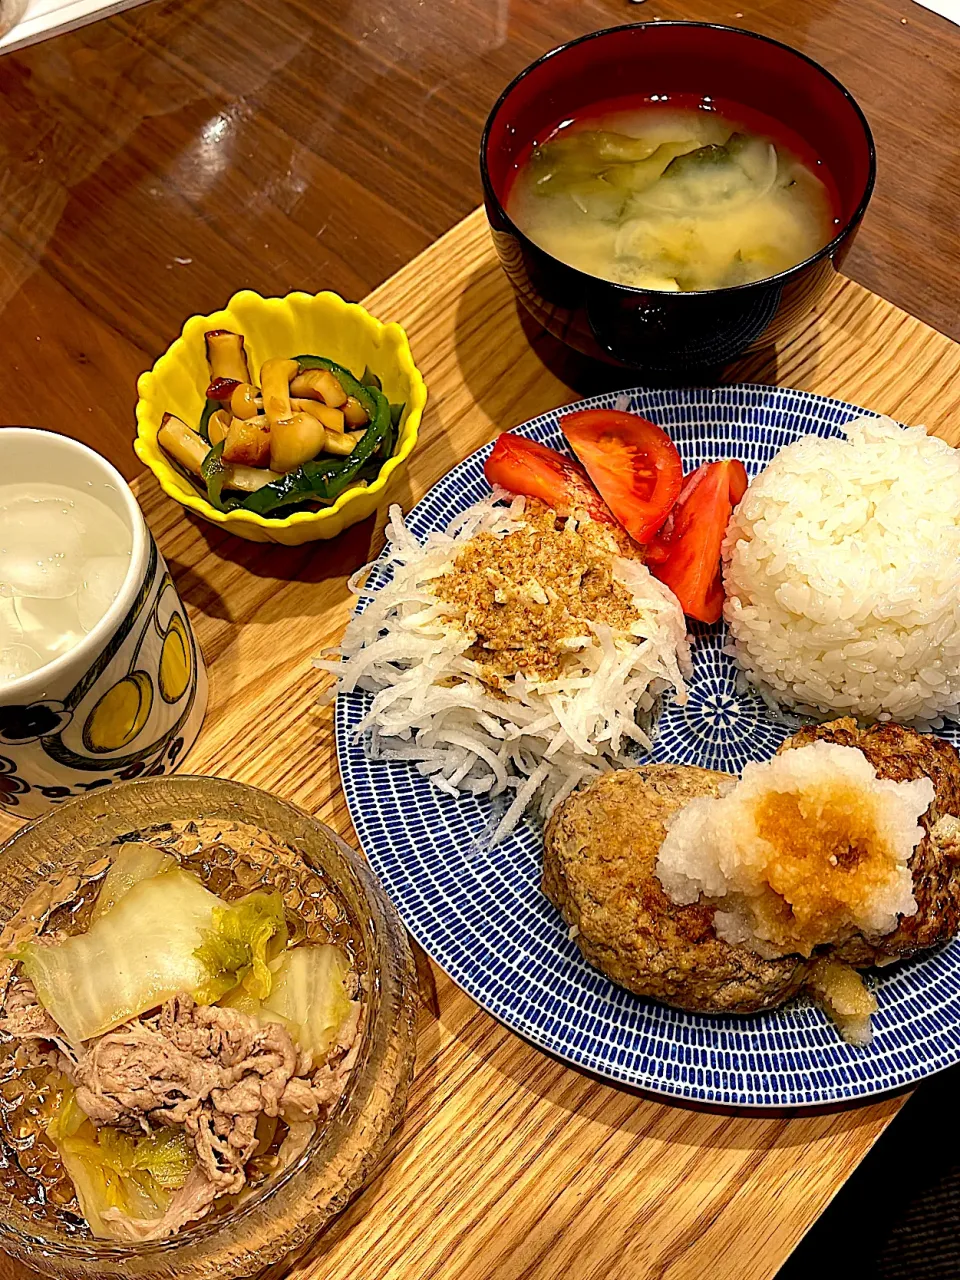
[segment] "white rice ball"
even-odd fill
[[[725,615],[736,659],[747,676],[768,699],[806,711],[850,714],[868,719],[933,722],[960,710],[960,452],[918,428],[903,428],[889,418],[860,417],[845,426],[845,439],[807,436],[784,448],[751,484],[731,520],[724,546]]]
[[[880,778],[861,750],[819,741],[745,768],[741,780],[720,798],[698,798],[687,803],[675,814],[657,857],[656,872],[668,896],[679,905],[693,903],[702,897],[718,905],[713,923],[719,936],[732,943],[743,943],[765,954],[810,953],[815,946],[840,941],[854,930],[880,936],[895,930],[899,918],[917,911],[909,862],[924,832],[918,821],[935,798],[929,778],[900,782]]]

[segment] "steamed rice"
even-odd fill
[[[639,561],[611,555],[612,575],[625,589],[639,615],[628,635],[591,622],[588,633],[566,643],[562,676],[545,682],[518,674],[491,682],[480,663],[468,654],[476,637],[450,616],[450,607],[437,597],[435,583],[454,569],[456,559],[472,539],[484,533],[499,539],[526,527],[522,497],[505,506],[501,493],[466,510],[444,533],[431,533],[422,545],[406,528],[399,507],[390,508],[386,562],[392,569],[392,579],[379,589],[366,592],[367,605],[347,626],[338,661],[317,660],[317,665],[337,675],[339,693],[362,689],[374,693],[372,706],[355,731],[358,737],[369,731],[371,753],[378,759],[409,761],[443,792],[501,797],[501,812],[489,840],[495,844],[533,807],[544,819],[580,782],[633,762],[634,751],[651,747],[648,729],[658,696],[670,688],[682,702],[690,661],[684,618],[676,598]],[[578,523],[571,518],[566,528],[575,535]]]
[[[861,417],[845,425],[845,439],[808,436],[783,449],[752,483],[730,522],[724,548],[725,615],[735,657],[748,678],[768,699],[807,712],[839,712],[878,720],[919,721],[938,725],[942,716],[955,717],[960,709],[960,453],[920,428],[903,428],[888,418]]]

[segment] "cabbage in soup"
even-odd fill
[[[828,173],[803,142],[771,119],[731,103],[675,98],[628,108],[619,100],[591,111],[590,116],[563,122],[547,139],[534,145],[519,166],[505,207],[525,235],[555,257],[588,274],[635,287],[669,291],[710,290],[761,280],[802,262],[827,244],[837,232],[836,201]]]

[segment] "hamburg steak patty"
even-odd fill
[[[861,730],[853,719],[843,718],[824,724],[804,727],[781,745],[780,752],[822,741],[859,748],[880,777],[900,782],[929,777],[935,787],[935,800],[920,821],[925,832],[909,863],[918,907],[916,915],[902,918],[896,931],[878,938],[857,933],[834,949],[836,957],[860,968],[895,961],[944,942],[955,936],[960,925],[960,758],[954,747],[942,739],[894,723],[876,724]]]
[[[577,932],[576,940],[586,960],[626,989],[683,1009],[712,1013],[749,1013],[777,1006],[799,992],[813,963],[795,955],[768,961],[744,947],[731,945],[715,937],[712,908],[698,904],[679,906],[670,901],[653,871],[668,819],[688,801],[701,796],[716,796],[732,776],[696,767],[664,764],[611,772],[569,797],[550,819],[545,835],[543,891]]]

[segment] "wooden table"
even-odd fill
[[[857,92],[878,133],[882,168],[876,200],[847,269],[858,279],[956,338],[960,332],[948,287],[960,267],[955,221],[960,185],[953,148],[953,71],[960,31],[906,0],[769,0],[760,4],[649,0],[641,7],[610,0],[328,0],[322,7],[299,0],[155,0],[154,4],[0,61],[0,133],[6,149],[0,210],[0,299],[5,317],[5,420],[53,427],[91,442],[131,475],[134,383],[191,312],[211,310],[244,284],[266,293],[326,287],[360,297],[470,209],[479,197],[474,154],[485,114],[498,89],[535,54],[580,31],[640,17],[695,17],[743,24],[789,40],[822,60]],[[293,1274],[311,1280],[363,1275],[369,1280],[688,1280],[711,1273],[737,1280],[767,1280],[898,1109],[898,1100],[822,1115],[740,1118],[663,1105],[565,1068],[502,1029],[424,961],[420,1067],[408,1118],[391,1164]],[[192,528],[150,483],[137,485],[145,511],[189,600],[213,676],[214,708],[191,766],[267,785],[348,831],[328,738],[330,721],[310,710],[316,686],[302,655],[334,638],[347,609],[343,575],[364,560],[377,533],[364,525],[323,550],[260,550]],[[938,393],[960,374],[955,348],[847,285],[829,322],[851,342],[847,366],[811,340],[746,373],[838,394],[871,393],[870,403],[943,429],[956,406]],[[379,314],[407,322],[428,381],[435,387],[458,361],[473,397],[434,397],[430,447],[451,462],[502,427],[589,388],[587,372],[536,345],[519,392],[498,391],[454,328],[430,323],[438,282],[416,265],[372,300]],[[261,691],[254,719],[240,727],[225,711],[266,637],[297,635],[272,672],[284,694]],[[291,760],[261,761],[264,734],[310,735],[312,746]],[[503,306],[500,278],[479,261],[468,307]],[[885,371],[888,351],[915,362],[908,394],[894,396]],[[482,255],[472,224],[453,243],[460,253]],[[512,311],[504,340],[526,343]],[[0,1259],[0,1280],[26,1274]]]

